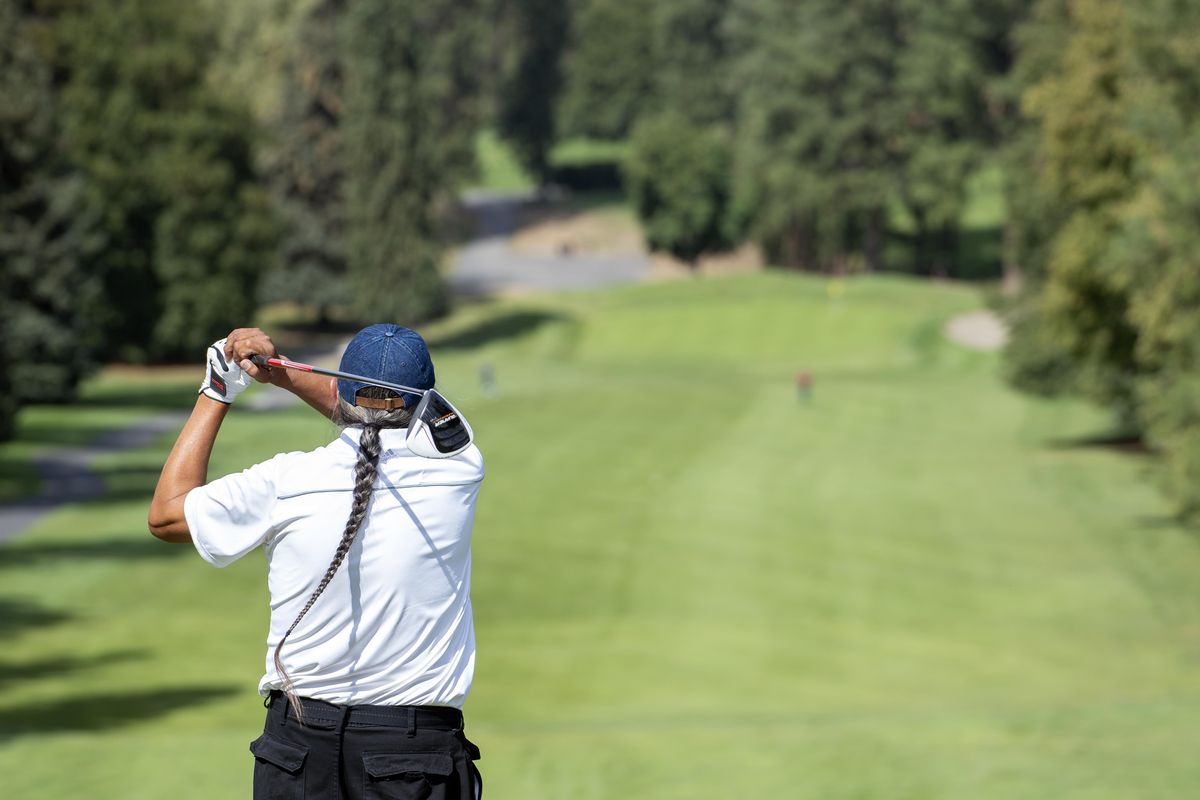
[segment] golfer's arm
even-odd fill
[[[273,367],[270,371],[269,379],[272,384],[291,392],[327,419],[332,415],[335,395],[331,387],[329,378],[312,373]]]
[[[189,491],[206,483],[209,460],[217,433],[230,406],[201,395],[167,459],[159,478],[148,513],[148,525],[154,536],[165,541],[175,543],[189,543],[191,539],[184,512],[184,500]]]

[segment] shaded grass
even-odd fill
[[[840,298],[829,299],[823,281],[767,273],[476,306],[441,331],[454,346],[437,352],[440,384],[472,420],[489,467],[476,523],[474,599],[480,650],[467,732],[483,749],[489,797],[536,798],[1023,798],[1186,797],[1200,780],[1200,693],[1195,685],[1200,558],[1194,536],[1160,520],[1164,506],[1142,473],[1144,461],[1102,449],[1053,446],[1106,431],[1107,418],[1079,404],[1022,399],[999,385],[993,357],[956,348],[935,335],[947,316],[978,305],[970,291],[898,279],[849,280]],[[251,762],[244,748],[262,721],[253,687],[262,668],[266,605],[261,554],[215,572],[184,548],[142,549],[145,500],[126,500],[65,510],[13,545],[0,596],[21,622],[5,634],[12,681],[0,683],[0,763],[14,797],[234,797],[248,794]],[[221,435],[211,472],[223,475],[286,448],[307,448],[333,437],[328,425],[300,408],[264,415],[235,410]],[[30,712],[58,719],[75,697],[94,710],[112,697],[133,697],[140,715],[85,729],[28,721]],[[146,492],[167,444],[111,460]],[[798,404],[791,379],[802,368],[814,375],[814,402]],[[500,395],[485,398],[475,379],[483,361],[493,365]],[[157,692],[164,702],[139,705],[138,692]]]

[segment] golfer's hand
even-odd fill
[[[266,333],[256,328],[240,328],[231,332],[227,338],[224,350],[227,358],[238,365],[248,376],[261,383],[272,382],[272,371],[270,367],[261,367],[253,363],[250,359],[252,355],[257,354],[267,358],[278,357],[279,354],[274,343]]]
[[[249,385],[249,377],[236,363],[228,359],[225,354],[226,338],[211,344],[206,353],[206,374],[198,393],[225,404],[232,404],[237,395]]]

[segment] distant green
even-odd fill
[[[1200,688],[1196,680],[1200,542],[1172,523],[1147,476],[1148,459],[1088,443],[1107,432],[1108,418],[1077,403],[1034,401],[1006,390],[996,376],[997,359],[947,342],[940,332],[945,319],[980,305],[974,291],[890,277],[846,280],[839,294],[824,280],[771,272],[467,307],[431,334],[442,386],[472,420],[488,465],[475,531],[474,592],[480,655],[467,732],[481,746],[488,798],[966,798],[993,800],[1187,797],[1200,785]],[[169,443],[105,461],[112,497],[57,513],[0,552],[0,763],[7,798],[207,799],[248,796],[252,761],[246,749],[262,719],[254,688],[261,671],[267,608],[261,554],[216,572],[188,550],[154,542],[144,530],[146,496]],[[266,414],[235,407],[218,443],[211,474],[232,472],[283,449],[308,448],[333,437],[330,426],[302,408]],[[499,395],[483,397],[476,376],[485,361],[493,366]],[[803,369],[814,376],[812,403],[798,401],[793,377]]]
[[[533,188],[533,181],[523,168],[511,149],[498,135],[494,129],[484,128],[477,133],[475,139],[475,156],[477,164],[477,171],[474,188],[498,191],[523,191]]]
[[[519,162],[510,144],[505,141],[492,128],[484,128],[475,137],[475,156],[477,165],[474,189],[483,189],[495,191],[522,191],[534,188],[535,182]],[[602,163],[613,163],[619,165],[625,157],[628,148],[624,141],[606,141],[583,138],[571,138],[560,142],[551,149],[548,160],[551,166],[556,168]],[[596,194],[609,194],[604,191]]]

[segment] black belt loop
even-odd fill
[[[343,752],[344,734],[351,711],[351,707],[345,705],[341,710],[337,731],[338,764],[342,764]]]
[[[416,709],[410,706],[408,709],[408,724],[407,737],[413,737],[416,735],[417,724],[416,719]]]

